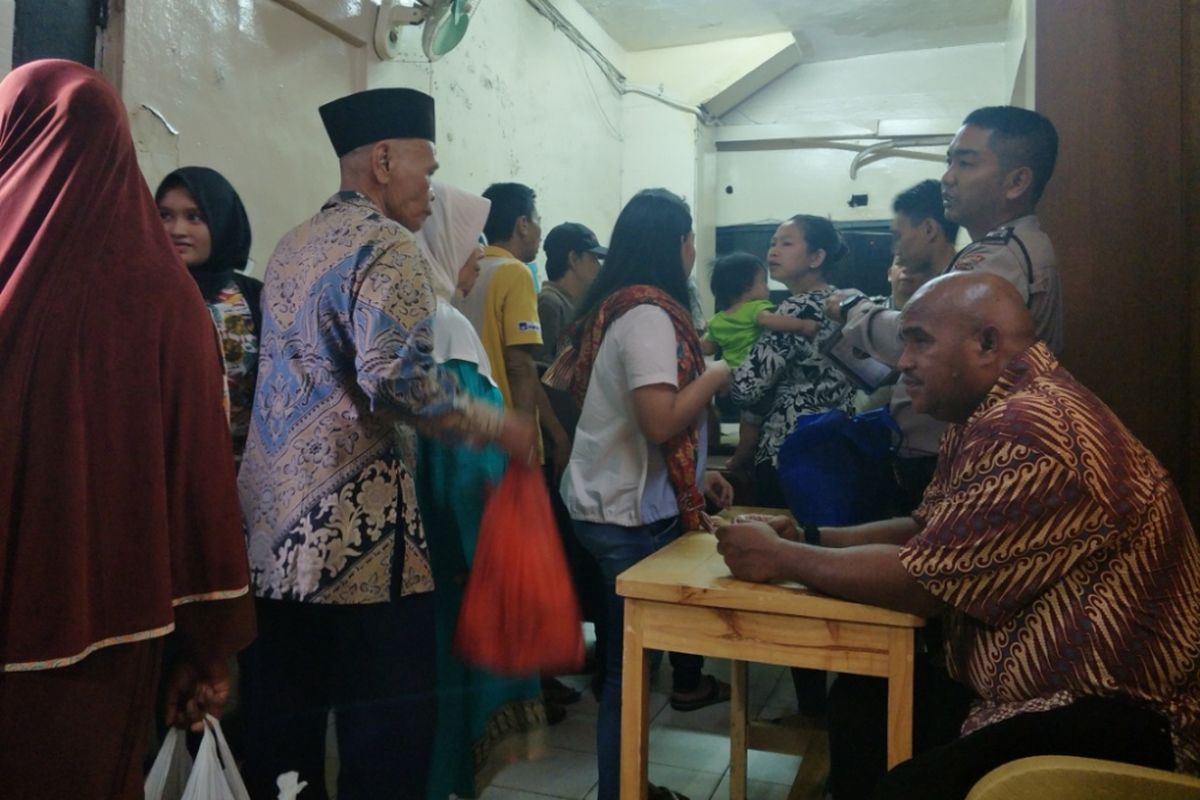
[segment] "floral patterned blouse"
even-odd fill
[[[233,441],[235,462],[240,466],[250,425],[258,364],[258,337],[247,298],[236,284],[230,282],[208,306],[214,321],[224,356],[228,395],[230,428]]]
[[[732,398],[741,408],[760,407],[766,402],[771,403],[763,421],[755,462],[776,465],[780,447],[800,416],[839,409],[853,414],[854,387],[819,351],[819,346],[838,329],[823,313],[825,301],[837,289],[831,286],[790,297],[778,306],[776,313],[821,322],[821,327],[814,341],[795,333],[764,330],[748,356],[733,373]]]

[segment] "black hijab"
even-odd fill
[[[199,265],[188,267],[206,302],[213,303],[220,291],[232,282],[237,284],[246,296],[254,315],[256,331],[259,327],[259,306],[261,282],[239,273],[246,268],[251,244],[251,231],[248,217],[240,197],[227,179],[214,169],[200,166],[190,166],[177,169],[163,179],[154,195],[157,204],[170,189],[182,188],[189,192],[204,218],[209,230],[211,241],[211,252],[207,261]]]

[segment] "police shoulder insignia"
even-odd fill
[[[989,254],[984,248],[979,250],[964,254],[954,262],[954,269],[962,271],[969,271],[973,269],[988,258]]]
[[[1014,228],[1011,226],[1005,226],[991,231],[984,236],[979,242],[985,244],[998,244],[1005,245],[1009,243],[1014,233]]]

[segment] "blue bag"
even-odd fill
[[[901,431],[884,406],[852,417],[839,410],[800,417],[794,429],[782,443],[778,456],[778,473],[783,493],[795,518],[803,523],[834,526],[855,524],[891,516],[898,492],[892,461]]]

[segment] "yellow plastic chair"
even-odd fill
[[[1041,756],[1016,760],[991,771],[978,782],[967,796],[967,800],[1172,800],[1200,800],[1200,779],[1172,772],[1104,760],[1062,756]]]

